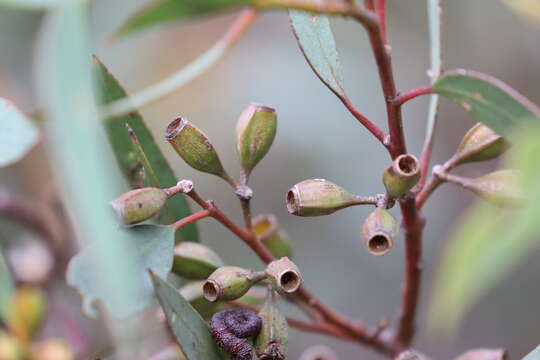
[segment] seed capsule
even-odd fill
[[[236,128],[237,148],[242,168],[246,176],[248,175],[269,150],[275,137],[277,125],[277,117],[275,109],[266,106],[255,104],[251,104],[244,110],[239,119]]]
[[[166,138],[183,160],[192,167],[200,171],[216,175],[229,181],[229,177],[223,167],[216,151],[210,141],[204,133],[184,118],[177,118],[169,124],[166,130]]]
[[[502,137],[486,126],[481,123],[477,123],[466,133],[459,146],[454,157],[455,159],[454,166],[465,163],[472,162],[484,161],[496,158],[505,152],[509,147],[509,143]]]
[[[416,157],[410,154],[404,154],[397,157],[385,171],[383,174],[383,183],[389,195],[394,198],[399,198],[406,194],[418,181],[420,177],[420,168],[419,163]]]
[[[266,278],[265,274],[261,272],[256,272],[238,267],[232,266],[223,266],[214,271],[207,279],[203,286],[204,297],[211,302],[237,299],[244,295],[254,284]]]
[[[116,212],[123,223],[127,225],[137,223],[149,219],[157,214],[164,206],[169,196],[165,190],[159,188],[147,187],[130,191],[122,195],[118,198],[110,203],[113,208]]]
[[[362,226],[361,237],[365,245],[370,253],[377,256],[385,255],[393,246],[393,239],[397,232],[397,223],[396,221],[389,212],[382,208],[376,208],[365,220]]]
[[[270,263],[269,263],[265,271],[269,279],[276,290],[282,293],[293,293],[302,285],[302,279],[298,267],[287,257],[283,257]]]
[[[253,219],[253,230],[259,239],[275,258],[280,258],[285,256],[290,257],[292,256],[292,248],[291,243],[285,231],[281,229],[275,216],[271,215],[260,215]]]
[[[174,259],[172,271],[181,277],[192,280],[201,280],[205,279],[214,271],[219,267],[224,265],[220,257],[211,249],[201,244],[192,242],[181,242],[174,247]]]
[[[360,197],[350,193],[341,187],[331,182],[324,179],[309,179],[296,184],[287,192],[287,208],[290,213],[299,216],[316,216],[327,215],[343,208],[364,203]]]
[[[20,287],[10,300],[7,313],[6,325],[10,332],[23,341],[29,341],[42,324],[47,312],[46,298],[42,291],[37,288],[31,287]]]
[[[287,320],[279,310],[275,301],[276,294],[272,288],[269,288],[266,302],[258,314],[262,321],[261,331],[255,340],[255,348],[257,356],[260,360],[284,360],[286,356],[288,344],[288,327]]]

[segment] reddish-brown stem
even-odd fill
[[[394,105],[396,105],[400,106],[409,101],[417,97],[424,95],[431,94],[432,92],[432,86],[428,85],[429,86],[423,86],[419,87],[398,95],[393,101]]]
[[[385,0],[376,0],[375,9],[375,10],[378,15],[380,21],[380,25],[383,39],[384,39],[385,43],[387,43],[386,19],[386,7]]]
[[[357,110],[350,100],[345,96],[337,96],[342,101],[345,106],[356,119],[369,131],[384,145],[385,133],[378,126],[373,123]]]
[[[203,209],[179,220],[170,225],[170,226],[175,228],[177,230],[187,225],[192,223],[209,216],[211,215],[211,211],[207,209]]]

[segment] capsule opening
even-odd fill
[[[168,140],[172,140],[177,137],[187,123],[188,123],[186,119],[180,117],[170,122],[166,129],[166,139]]]
[[[376,234],[368,240],[368,249],[373,255],[380,256],[385,255],[392,247],[392,240],[388,235],[384,234]]]
[[[211,280],[209,280],[204,283],[203,288],[203,293],[205,298],[209,301],[213,302],[217,300],[219,296],[220,292],[220,287],[215,283]]]
[[[290,189],[287,193],[287,199],[286,204],[287,202],[287,208],[289,212],[290,213],[296,215],[298,214],[298,203],[297,205],[298,200],[295,192],[294,189]]]
[[[406,154],[408,155],[402,155],[397,159],[397,163],[400,171],[403,173],[407,175],[411,175],[415,174],[418,170],[418,161],[414,156],[410,155]]]
[[[295,291],[299,288],[301,282],[300,279],[299,275],[295,271],[289,270],[284,272],[283,272],[280,277],[280,286],[285,292],[290,293],[294,292]]]

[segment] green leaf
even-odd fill
[[[2,251],[0,249],[0,320],[6,320],[7,310],[8,304],[12,295],[14,291],[14,285],[10,270],[7,264],[3,255]]]
[[[125,177],[132,187],[137,187],[136,171],[132,171],[137,168],[137,153],[126,127],[127,123],[136,134],[147,158],[159,183],[162,188],[174,186],[179,181],[156,143],[139,112],[133,112],[125,116],[109,118],[104,121],[105,129],[114,152],[118,164]],[[94,58],[93,72],[98,88],[102,95],[102,103],[106,104],[127,96],[125,91],[114,77],[98,59]],[[170,214],[160,219],[162,223],[170,223],[191,214],[185,195],[178,195],[168,200],[165,210]],[[189,224],[178,231],[182,239],[192,241],[198,241],[199,237],[196,224]]]
[[[106,276],[115,276],[115,274],[104,274],[95,270],[95,259],[101,255],[100,248],[91,244],[80,253],[71,259],[67,273],[67,282],[78,289],[83,297],[83,309],[90,316],[95,316],[95,310],[92,305],[95,300],[102,300],[115,315],[120,318],[125,318],[143,309],[152,303],[153,297],[152,285],[148,275],[148,269],[164,277],[169,273],[173,263],[174,227],[158,225],[141,225],[127,228],[119,228],[118,232],[124,232],[128,237],[119,241],[126,241],[135,247],[135,256],[128,260],[131,264],[132,273],[130,275],[137,283],[137,297],[127,304],[110,297],[109,291],[103,284],[101,277]]]
[[[540,188],[537,183],[540,176],[540,129],[534,126],[525,126],[524,131],[514,138],[514,152],[511,164],[519,170],[521,191],[528,195],[521,208],[502,210],[484,203],[480,203],[468,211],[447,244],[436,279],[430,310],[430,323],[432,327],[446,333],[450,333],[455,331],[466,313],[479,299],[500,282],[528,255],[540,244]]]
[[[526,122],[540,122],[540,109],[521,94],[501,81],[488,75],[468,70],[456,70],[443,73],[433,86],[433,90],[446,98],[463,107],[474,117],[501,135],[507,136],[520,124]]]
[[[293,30],[300,48],[309,64],[314,72],[327,87],[338,96],[342,98],[346,96],[343,84],[343,74],[334,38],[327,15],[317,15],[295,10],[290,10],[289,14]]]
[[[254,0],[158,0],[153,2],[133,15],[121,26],[116,35],[120,37],[158,25],[164,25],[218,12],[254,2]]]
[[[36,126],[8,100],[0,98],[0,167],[2,167],[15,163],[23,158],[39,141],[39,132]]]
[[[218,348],[213,339],[208,326],[195,309],[184,298],[178,291],[154,273],[151,274],[156,295],[164,311],[171,329],[178,343],[182,349],[188,360],[221,360],[223,358]]]
[[[523,360],[540,360],[540,346],[537,347],[531,352],[522,359]]]

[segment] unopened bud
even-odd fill
[[[420,168],[419,163],[416,157],[410,154],[402,154],[396,158],[388,168],[384,172],[382,180],[388,194],[392,197],[399,198],[406,194],[418,181],[420,177]]]
[[[256,283],[267,277],[263,272],[256,272],[238,267],[232,266],[223,266],[214,271],[207,279],[203,286],[204,297],[209,301],[214,302],[214,301],[233,300],[240,298]]]
[[[30,340],[42,324],[47,312],[46,297],[40,289],[32,287],[20,287],[9,301],[6,321],[6,325],[10,332],[20,339],[24,341]]]
[[[0,360],[22,360],[26,358],[24,348],[20,341],[16,338],[7,334],[3,331],[0,331]]]
[[[502,137],[486,126],[481,123],[477,123],[466,133],[459,146],[454,157],[455,161],[454,166],[465,163],[472,162],[484,161],[496,158],[506,151],[509,147],[509,143]]]
[[[194,169],[219,176],[228,180],[229,178],[224,169],[217,153],[210,141],[204,133],[184,118],[177,118],[168,125],[166,131],[166,138],[183,160]]]
[[[257,236],[257,237],[275,258],[280,258],[285,256],[290,257],[292,256],[292,248],[291,243],[285,231],[281,229],[275,216],[271,215],[260,215],[253,219],[253,230]]]
[[[116,212],[123,223],[127,225],[137,223],[149,219],[157,214],[164,206],[169,196],[165,190],[159,188],[149,187],[129,191],[110,203],[113,208]]]
[[[397,222],[389,212],[382,208],[376,208],[365,220],[362,227],[361,236],[364,243],[370,253],[377,256],[385,255],[393,246],[393,239],[397,232]]]
[[[73,352],[68,344],[64,340],[60,339],[48,339],[32,345],[31,354],[31,360],[72,360],[75,358]]]
[[[499,170],[480,177],[471,179],[448,174],[436,174],[442,179],[459,185],[473,192],[488,201],[496,205],[504,207],[507,206],[516,206],[523,202],[524,197],[520,190],[517,173],[513,170]]]
[[[301,355],[299,359],[302,360],[338,360],[338,356],[333,349],[325,345],[313,345],[306,349]]]
[[[287,193],[287,208],[290,213],[299,216],[316,216],[327,215],[343,208],[364,203],[360,197],[349,192],[337,185],[324,179],[309,179],[296,184]]]
[[[277,125],[277,117],[275,109],[266,106],[255,104],[251,104],[244,110],[239,119],[236,127],[237,147],[242,168],[247,176],[257,164],[266,154],[269,150],[275,137]]]
[[[174,258],[172,271],[181,277],[192,280],[202,280],[206,278],[219,267],[224,265],[220,257],[211,249],[201,244],[192,242],[181,242],[174,247]]]
[[[260,360],[284,360],[286,356],[288,344],[288,327],[287,320],[277,307],[275,300],[276,295],[273,289],[269,288],[266,302],[258,314],[262,321],[262,325],[261,330],[255,340],[255,348],[257,356]]]
[[[302,277],[298,268],[288,257],[283,257],[270,263],[269,263],[265,271],[269,279],[276,290],[282,293],[293,293],[302,285]]]

